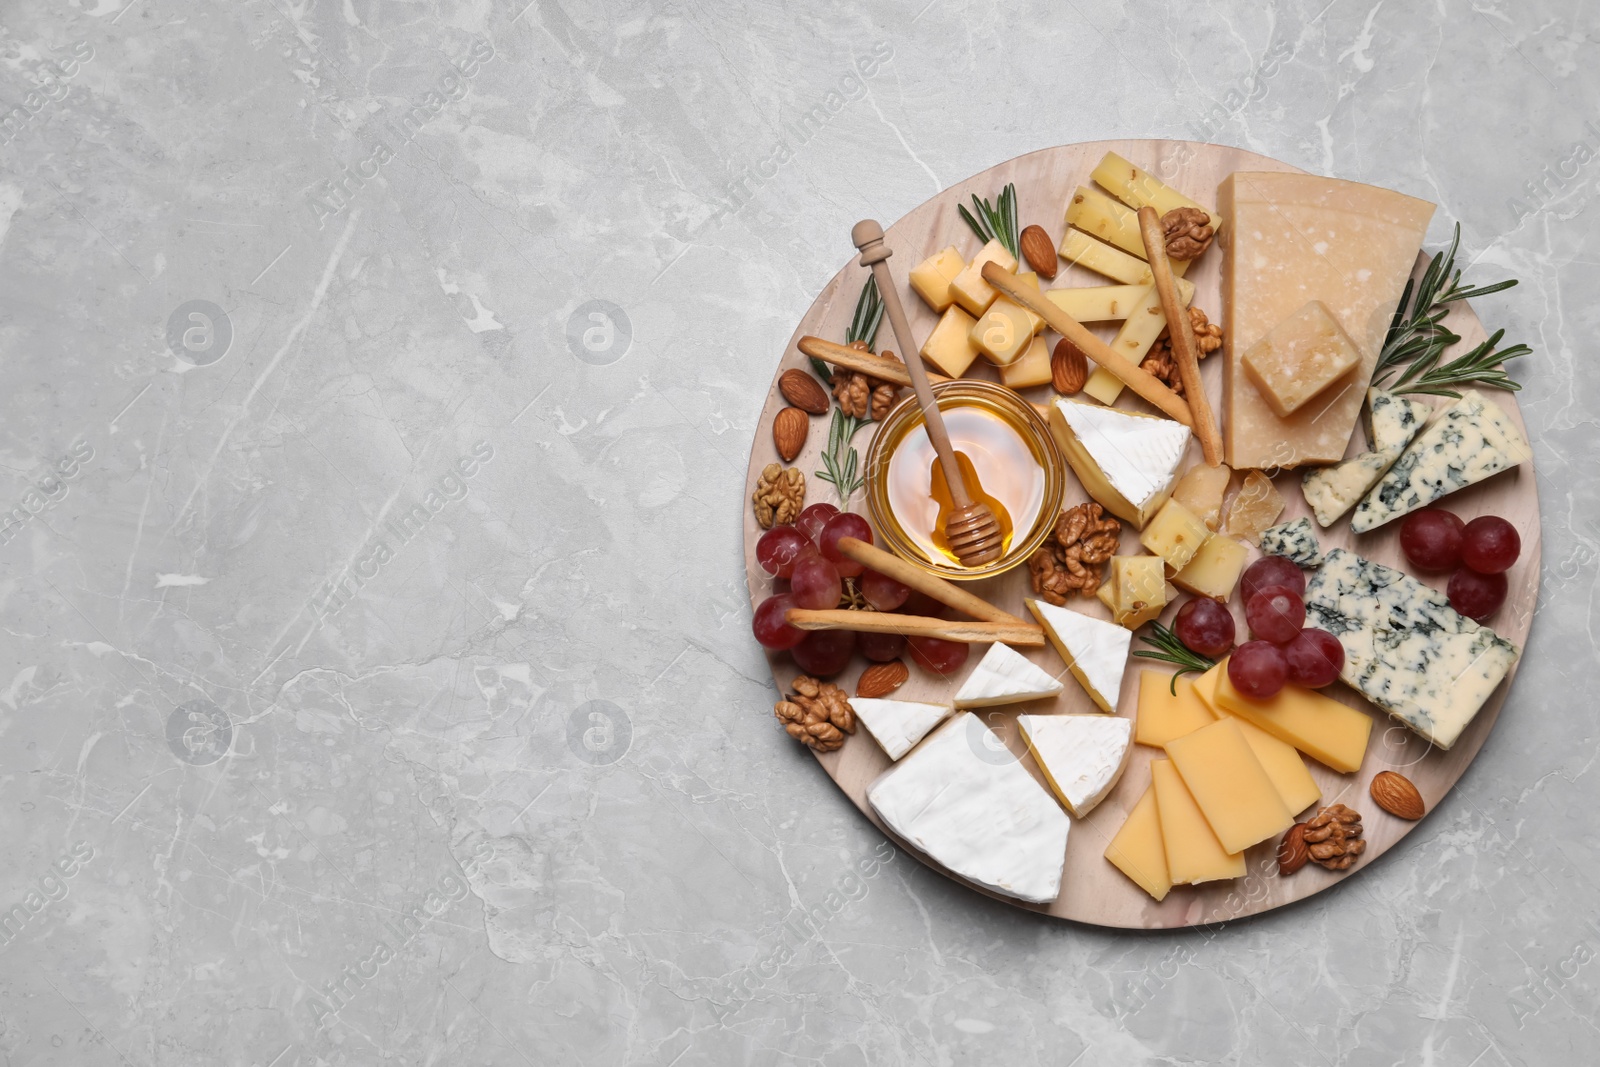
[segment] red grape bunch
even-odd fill
[[[1481,516],[1465,524],[1457,515],[1439,508],[1427,508],[1408,515],[1400,529],[1401,550],[1412,567],[1421,572],[1453,571],[1447,585],[1446,593],[1454,610],[1482,624],[1500,609],[1508,592],[1506,573],[1520,556],[1520,537],[1513,524],[1498,516]]]

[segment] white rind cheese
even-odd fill
[[[1324,558],[1310,518],[1303,518],[1266,529],[1260,535],[1259,548],[1263,554],[1283,557],[1303,568],[1312,568],[1320,565]]]
[[[897,835],[953,873],[997,893],[1033,903],[1046,903],[1058,897],[1070,821],[1059,805],[977,717],[963,711],[921,744],[913,753],[874,782],[867,795],[872,808]]]
[[[886,699],[856,697],[848,700],[856,716],[892,760],[899,760],[936,726],[954,712],[950,705],[921,703]]]
[[[1056,795],[1073,815],[1083,818],[1110,793],[1125,770],[1132,751],[1133,720],[1103,715],[1023,715],[1018,716],[1018,723],[1030,751]]]
[[[1091,617],[1073,610],[1028,598],[1026,605],[1045,630],[1052,643],[1086,692],[1103,711],[1112,712],[1116,708],[1130,650],[1132,633],[1120,625]]]
[[[1309,582],[1306,591],[1307,625],[1324,628],[1340,641],[1346,656],[1340,679],[1443,750],[1451,747],[1519,658],[1519,648],[1451,608],[1446,595],[1400,572],[1335,547]]]
[[[1057,694],[1064,688],[1063,684],[1015,650],[1001,643],[994,643],[953,699],[957,708],[983,707],[1038,699]]]
[[[1095,404],[1057,399],[1050,420],[1052,432],[1085,489],[1109,511],[1141,529],[1169,495],[1192,433],[1186,426],[1169,419],[1145,416]]]
[[[1368,393],[1368,435],[1372,450],[1330,467],[1309,470],[1303,477],[1302,492],[1320,525],[1326,528],[1357,503],[1390,469],[1423,427],[1429,414],[1427,405],[1373,388]]]
[[[1363,533],[1430,504],[1454,492],[1516,466],[1532,457],[1531,447],[1503,410],[1479,393],[1469,391],[1438,416],[1394,464],[1356,509],[1350,526],[1354,532]]]

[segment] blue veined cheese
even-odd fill
[[[1444,594],[1400,572],[1337,548],[1331,549],[1306,589],[1307,625],[1323,628],[1338,638],[1346,656],[1340,679],[1443,750],[1451,747],[1519,658],[1521,650],[1489,629],[1454,611]]]
[[[1367,433],[1373,449],[1334,466],[1310,470],[1303,476],[1302,493],[1321,527],[1328,527],[1374,486],[1404,453],[1406,448],[1422,429],[1430,410],[1427,405],[1374,388],[1368,392]]]
[[[1367,432],[1372,451],[1384,451],[1395,448],[1404,448],[1416,437],[1429,417],[1431,410],[1427,404],[1374,387],[1368,390],[1368,405],[1366,415]]]
[[[1268,528],[1261,533],[1259,547],[1263,554],[1284,557],[1302,568],[1312,568],[1320,565],[1324,559],[1310,518],[1303,517],[1295,521]]]
[[[1398,460],[1358,506],[1350,524],[1353,531],[1361,534],[1430,504],[1447,495],[1525,462],[1533,454],[1526,440],[1501,408],[1477,392],[1467,391],[1458,402],[1445,409]]]

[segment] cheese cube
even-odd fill
[[[1215,530],[1220,526],[1222,504],[1232,473],[1231,469],[1223,463],[1213,467],[1198,463],[1185,472],[1173,489],[1172,497],[1205,523],[1209,529]]]
[[[1244,719],[1230,716],[1239,728],[1291,814],[1298,814],[1319,801],[1321,797],[1320,789],[1308,770],[1300,753],[1292,746],[1267,733]]]
[[[998,366],[1004,366],[1014,362],[1034,337],[1030,312],[1004,295],[997,297],[970,330],[970,342]]]
[[[1139,799],[1106,849],[1105,858],[1159,903],[1170,891],[1172,884],[1168,870],[1155,791],[1153,783]]]
[[[1164,561],[1171,574],[1183,569],[1211,536],[1211,532],[1201,520],[1175,499],[1169,499],[1140,535],[1140,544]]]
[[[1152,604],[1164,606],[1166,602],[1165,589],[1165,575],[1161,558],[1153,555],[1115,556],[1110,560],[1110,578],[1113,589],[1112,597],[1120,613],[1131,613],[1141,611]]]
[[[1236,723],[1230,718],[1216,721],[1188,735],[1173,739],[1165,747],[1169,757],[1226,852],[1235,853],[1282,833],[1293,824],[1293,817]]]
[[[1288,417],[1348,375],[1360,362],[1360,352],[1322,301],[1313,300],[1281,322],[1246,351],[1241,360],[1241,365],[1260,395],[1279,417]]]
[[[1289,684],[1271,699],[1257,700],[1237,691],[1224,669],[1217,677],[1214,699],[1218,707],[1257,726],[1336,771],[1348,774],[1359,769],[1363,760],[1373,721],[1369,715],[1311,690]]]
[[[1213,534],[1184,569],[1173,576],[1173,581],[1179,588],[1195,594],[1225,601],[1230,597],[1245,565],[1248,551],[1242,543],[1222,534]]]
[[[1247,871],[1242,853],[1228,853],[1222,845],[1176,769],[1169,760],[1153,760],[1150,765],[1169,876],[1173,884],[1191,884],[1243,876]]]
[[[920,353],[923,359],[949,378],[960,378],[979,355],[970,338],[970,332],[975,320],[957,305],[947,308],[940,320],[923,344]]]
[[[1142,253],[1137,257],[1095,239],[1084,232],[1069,227],[1065,231],[1058,252],[1060,257],[1075,265],[1081,266],[1127,285],[1149,286],[1154,282],[1149,265],[1142,257]]]
[[[996,239],[989,241],[950,283],[950,292],[955,302],[973,316],[982,315],[997,296],[997,292],[982,277],[982,267],[990,261],[999,264],[1004,270],[1014,271],[1017,265],[1016,258]]]
[[[955,299],[950,291],[950,284],[964,269],[965,263],[957,249],[952,245],[924,260],[910,272],[909,281],[912,288],[933,311],[943,313]]]
[[[1108,406],[1113,405],[1124,387],[1122,381],[1109,371],[1099,366],[1090,374],[1081,392]]]
[[[1188,734],[1216,720],[1194,691],[1194,681],[1186,676],[1174,677],[1170,674],[1155,670],[1145,670],[1140,673],[1138,711],[1135,726],[1135,742],[1159,748],[1168,741]]]
[[[1079,323],[1126,319],[1134,309],[1143,301],[1150,291],[1150,285],[1116,285],[1051,289],[1042,295]]]
[[[1240,489],[1228,506],[1225,522],[1226,533],[1256,544],[1262,531],[1274,524],[1284,509],[1284,501],[1269,478],[1259,470],[1252,470],[1247,475]]]
[[[1019,390],[1052,382],[1051,349],[1043,337],[1035,336],[1021,355],[1012,362],[999,368],[1000,381],[1007,387]]]

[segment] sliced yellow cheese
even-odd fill
[[[1181,207],[1191,207],[1206,212],[1213,230],[1220,232],[1223,220],[1217,214],[1166,185],[1149,172],[1136,167],[1126,159],[1113,152],[1108,152],[1090,174],[1093,180],[1136,211],[1141,207],[1150,206],[1162,215]]]
[[[1229,716],[1237,723],[1247,742],[1291,814],[1298,814],[1320,800],[1321,792],[1299,752],[1291,745],[1269,734],[1242,718]]]
[[[1141,362],[1168,326],[1158,293],[1152,286],[1137,306],[1130,311],[1122,327],[1110,343],[1111,348],[1136,365]],[[1096,398],[1107,404],[1113,403],[1121,393],[1123,383],[1102,368],[1097,368],[1096,374],[1104,373],[1109,380],[1097,389]],[[1175,282],[1180,302],[1187,307],[1193,299],[1193,284],[1182,278],[1176,278]],[[1174,269],[1179,261],[1173,261]]]
[[[1108,406],[1114,404],[1124,387],[1122,381],[1109,371],[1102,367],[1096,367],[1087,380],[1082,390],[1083,393]]]
[[[1147,262],[1140,256],[1136,257],[1092,237],[1085,232],[1067,227],[1058,250],[1060,257],[1075,265],[1081,266],[1126,285],[1148,286],[1153,284],[1153,276]]]
[[[1174,679],[1170,674],[1155,670],[1145,670],[1140,673],[1140,684],[1137,716],[1135,722],[1135,742],[1159,748],[1174,738],[1182,737],[1214,722],[1215,718],[1195,693],[1193,680],[1185,676]]]
[[[1090,322],[1124,320],[1143,302],[1151,287],[1146,284],[1080,287],[1052,289],[1044,292],[1044,297],[1078,322]]]
[[[975,320],[960,307],[952,305],[946,309],[942,317],[923,344],[920,353],[922,359],[950,378],[960,378],[978,356],[978,349],[971,343],[970,332]]]
[[[1171,573],[1182,571],[1211,536],[1211,532],[1203,521],[1177,500],[1169,498],[1140,535],[1140,544],[1163,560]]]
[[[1027,348],[1017,359],[999,368],[1001,383],[1012,389],[1021,389],[1046,384],[1052,382],[1051,349],[1043,337],[1034,336]]]
[[[1219,676],[1226,670],[1228,659],[1224,658],[1194,680],[1194,692],[1214,717],[1220,717],[1224,712],[1217,706],[1215,694]]]
[[[1169,760],[1153,760],[1150,765],[1169,877],[1173,884],[1191,884],[1243,876],[1247,872],[1243,853],[1227,853],[1176,769]]]
[[[1215,721],[1187,735],[1170,740],[1165,747],[1168,756],[1223,847],[1228,853],[1237,853],[1286,831],[1295,820],[1234,719],[1230,718]]]
[[[1168,870],[1154,785],[1147,788],[1107,847],[1104,857],[1158,902],[1163,900],[1173,886]]]
[[[1373,721],[1369,715],[1313,691],[1290,684],[1268,700],[1257,700],[1239,693],[1224,670],[1217,677],[1214,699],[1217,708],[1242,718],[1336,771],[1348,774],[1359,769],[1363,760]]]
[[[982,315],[998,294],[982,277],[982,268],[986,263],[995,262],[1008,271],[1014,271],[1017,265],[1016,260],[999,240],[989,241],[950,283],[950,293],[955,303],[974,316]]]
[[[1213,534],[1201,547],[1185,568],[1172,577],[1173,582],[1180,588],[1195,594],[1225,601],[1230,597],[1244,567],[1248,552],[1241,542],[1222,534]]]
[[[1142,260],[1147,258],[1136,212],[1101,192],[1080,185],[1069,200],[1066,216],[1068,224],[1121,249]],[[1182,277],[1191,261],[1171,260],[1171,270],[1175,277]]]
[[[933,311],[943,313],[955,299],[950,291],[950,283],[964,270],[965,262],[953,244],[923,261],[910,272],[909,283],[913,289]]]
[[[1241,365],[1261,396],[1279,417],[1286,418],[1339,381],[1360,363],[1360,352],[1323,302],[1313,300],[1281,322],[1248,349],[1242,358]]]

